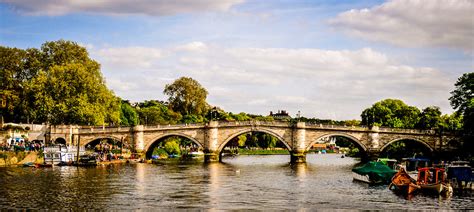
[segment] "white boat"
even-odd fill
[[[44,147],[43,151],[44,157],[44,164],[51,165],[67,164],[71,164],[75,161],[77,160],[78,149],[75,146],[71,147],[63,146],[60,145],[56,146]],[[79,151],[79,156],[84,155],[85,153],[85,148],[80,146]]]

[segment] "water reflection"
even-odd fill
[[[365,209],[369,210],[398,209],[417,209],[421,210],[444,209],[473,209],[472,194],[456,195],[449,200],[431,196],[418,195],[409,200],[395,194],[383,186],[368,187],[352,181],[351,169],[358,161],[351,158],[341,158],[336,155],[308,155],[306,164],[290,165],[288,156],[242,156],[224,159],[224,163],[210,163],[178,161],[152,164],[117,165],[87,168],[67,167],[58,167],[47,169],[19,168],[0,168],[0,209],[51,209],[55,210],[80,209],[119,209],[124,210],[159,209],[163,210],[178,209],[236,210],[286,210],[309,209]]]

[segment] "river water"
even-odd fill
[[[195,209],[222,210],[255,209],[259,210],[334,209],[474,209],[473,193],[457,194],[450,198],[443,198],[435,196],[418,195],[408,198],[393,193],[384,186],[370,187],[352,180],[351,169],[358,161],[348,157],[342,158],[338,155],[324,155],[308,154],[306,164],[289,165],[289,156],[280,155],[266,156],[240,156],[224,159],[222,163],[212,163],[206,164],[201,161],[191,162],[164,162],[160,164],[132,164],[112,165],[86,168],[82,167],[26,168],[21,167],[11,168],[0,168],[0,209],[163,209]]]

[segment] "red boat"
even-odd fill
[[[418,168],[418,176],[416,184],[410,184],[408,190],[409,194],[413,193],[416,189],[426,193],[434,193],[444,195],[450,195],[452,192],[452,188],[450,184],[446,179],[445,174],[445,168],[436,168],[431,167],[427,168]]]
[[[390,185],[389,184],[389,189],[401,192],[401,193],[405,193],[410,194],[414,192],[413,188],[417,188],[416,181],[415,179],[411,178],[409,174],[407,173],[403,167],[401,167],[397,173],[392,177],[392,181]]]

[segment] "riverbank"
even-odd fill
[[[44,163],[44,158],[40,155],[43,155],[39,153],[34,151],[28,152],[21,151],[17,152],[7,151],[0,151],[0,167],[16,166],[20,166],[26,163],[31,163],[40,164]]]

